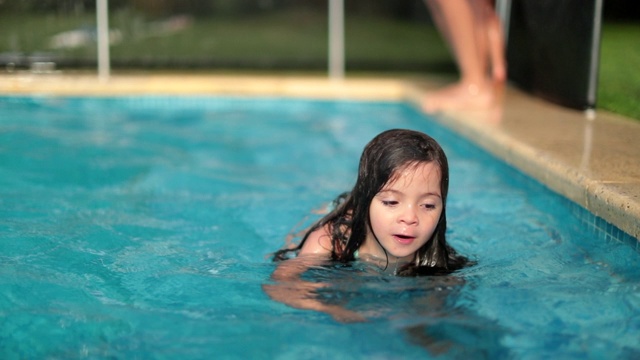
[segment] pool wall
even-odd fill
[[[530,96],[510,87],[506,87],[500,103],[490,109],[471,111],[453,111],[435,116],[436,120],[564,196],[576,204],[576,211],[585,225],[591,229],[604,231],[606,240],[629,242],[640,251],[640,160],[640,123],[605,111],[586,113],[560,107]],[[101,83],[95,74],[67,74],[60,73],[38,74],[25,72],[0,76],[0,95],[59,96],[114,96],[172,94],[177,96],[200,95],[301,97],[306,98],[388,101],[407,101],[418,106],[426,91],[442,85],[449,79],[431,78],[350,78],[343,80],[333,80],[318,76],[249,76],[174,74],[150,75],[116,75]]]

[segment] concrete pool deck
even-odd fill
[[[640,122],[600,110],[589,116],[584,112],[564,108],[526,94],[507,86],[500,102],[490,109],[471,111],[453,111],[435,116],[438,121],[591,212],[636,239],[636,249],[640,249],[640,190]],[[77,96],[119,96],[148,94],[266,96],[281,96],[338,99],[408,101],[418,106],[426,91],[442,85],[443,81],[433,78],[348,78],[344,80],[332,80],[319,76],[259,76],[190,74],[186,75],[166,74],[114,75],[107,81],[98,81],[97,75],[69,74],[61,73],[35,74],[26,72],[0,75],[0,95]]]

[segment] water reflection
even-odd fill
[[[475,302],[469,292],[468,286],[473,286],[461,275],[456,274],[443,276],[399,277],[390,275],[372,265],[359,262],[350,265],[338,264],[328,264],[313,267],[303,275],[304,282],[287,284],[287,296],[300,296],[319,303],[326,307],[339,308],[351,316],[333,316],[336,320],[345,322],[363,321],[377,327],[386,327],[398,330],[403,333],[407,341],[426,349],[432,356],[489,358],[504,357],[509,351],[500,344],[506,332],[493,321],[477,314],[473,308]],[[267,284],[264,289],[271,297],[277,300],[278,287]],[[291,287],[297,287],[294,292]]]

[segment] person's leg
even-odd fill
[[[478,0],[427,0],[427,3],[434,17],[439,30],[449,45],[459,67],[462,82],[473,83],[477,83],[483,81],[485,77],[484,68],[485,63],[476,42],[477,25],[476,16],[470,2]]]
[[[486,20],[487,39],[490,63],[491,65],[491,75],[494,81],[498,82],[502,82],[506,81],[507,73],[507,68],[505,54],[504,34],[500,20],[492,4],[492,0],[487,0],[483,2],[484,4],[484,14],[483,16]]]
[[[489,22],[486,11],[492,9],[483,7],[485,0],[481,0],[482,4],[477,4],[478,0],[426,0],[428,5],[440,32],[447,41],[456,60],[460,73],[460,80],[456,83],[434,92],[427,94],[423,104],[424,111],[433,112],[450,108],[469,108],[484,107],[490,105],[493,100],[493,83],[487,75],[490,56],[490,42],[487,29]]]

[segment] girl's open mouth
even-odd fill
[[[395,234],[394,237],[399,243],[404,244],[408,244],[412,242],[416,238],[413,236],[411,236],[399,234]]]

